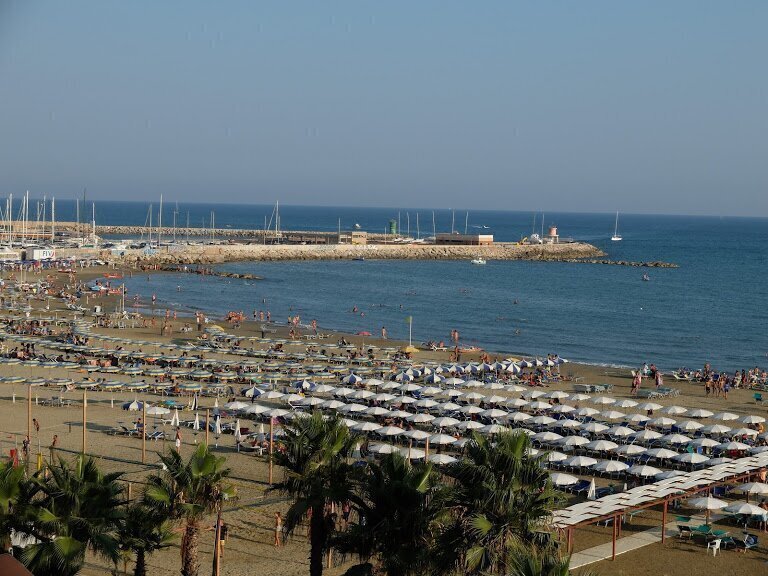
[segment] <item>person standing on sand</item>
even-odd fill
[[[176,451],[180,451],[181,448],[182,438],[179,426],[176,429],[175,437],[175,441]]]
[[[387,331],[385,326],[382,326],[381,331],[381,338],[385,340],[387,339]]]
[[[275,512],[274,537],[274,547],[282,547],[282,542],[281,538],[282,534],[282,520],[280,512]]]

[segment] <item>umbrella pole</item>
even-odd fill
[[[664,544],[665,540],[666,530],[667,516],[669,499],[667,497],[664,501],[662,517],[661,539],[661,543]]]
[[[142,410],[143,414],[142,421],[142,463],[145,463],[146,457],[146,428],[147,424],[146,417],[146,401],[142,401]]]
[[[269,466],[268,481],[270,485],[272,485],[273,479],[273,457],[274,435],[274,418],[270,417],[269,445]]]
[[[209,427],[210,409],[206,409],[205,432],[205,441],[207,447],[209,443]]]
[[[618,518],[615,514],[613,517],[612,536],[612,560],[615,560],[616,554],[617,527]]]

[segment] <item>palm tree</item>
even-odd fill
[[[161,509],[139,502],[126,506],[125,517],[120,527],[119,537],[121,548],[125,551],[134,553],[136,557],[134,572],[134,576],[146,576],[146,556],[156,551],[170,546],[175,536],[168,518]]]
[[[0,545],[2,550],[7,550],[10,546],[11,530],[17,526],[17,504],[22,493],[26,481],[24,477],[25,471],[22,466],[14,466],[12,461],[10,461],[0,466]]]
[[[276,462],[284,468],[285,476],[283,481],[275,485],[273,489],[291,496],[294,501],[285,517],[285,532],[291,534],[310,514],[310,576],[321,576],[323,569],[323,554],[328,550],[333,529],[326,514],[326,506],[333,504],[339,505],[351,498],[351,468],[345,460],[351,453],[357,439],[350,432],[347,426],[337,417],[327,420],[317,411],[312,415],[296,419],[284,427],[285,439],[285,451],[276,455]]]
[[[437,511],[432,503],[439,489],[438,476],[430,464],[413,464],[397,453],[385,456],[380,463],[373,463],[362,469],[355,479],[354,507],[360,518],[359,522],[350,526],[347,532],[340,535],[334,546],[344,552],[355,552],[365,561],[372,560],[378,572],[392,576],[405,576],[425,573],[427,564],[430,541],[430,524]]]
[[[467,445],[467,457],[449,466],[445,472],[453,481],[453,488],[442,503],[447,512],[439,523],[439,533],[434,558],[438,571],[453,569],[469,574],[495,573],[508,575],[517,556],[534,546],[543,553],[550,554],[556,553],[556,542],[546,530],[546,521],[552,510],[561,500],[560,494],[553,488],[543,461],[543,456],[533,457],[528,454],[529,440],[525,434],[506,432],[496,436],[494,444],[489,438],[475,435]]]
[[[73,576],[79,572],[85,560],[86,551],[89,550],[113,562],[119,558],[119,547],[117,537],[117,529],[122,516],[122,486],[117,482],[123,473],[103,474],[92,458],[78,455],[72,468],[61,458],[57,466],[49,468],[47,478],[42,471],[36,473],[31,482],[31,488],[20,505],[20,514],[24,527],[19,529],[40,541],[25,548],[21,556],[22,561],[37,576]]]
[[[535,546],[531,546],[517,554],[513,558],[511,562],[511,570],[508,576],[569,576],[570,572],[570,557],[561,558],[558,554],[554,554],[550,552],[544,552],[537,550]],[[588,576],[586,573],[581,576]]]
[[[201,522],[208,516],[219,510],[224,500],[235,497],[234,487],[226,483],[232,469],[225,467],[226,459],[213,455],[205,444],[200,444],[186,463],[175,449],[168,454],[159,456],[165,468],[162,474],[149,476],[145,499],[148,505],[158,507],[160,513],[183,523],[183,533],[181,543],[182,576],[197,576],[199,571],[198,551]]]

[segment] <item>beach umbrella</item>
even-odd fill
[[[175,428],[179,426],[180,422],[180,418],[179,416],[178,409],[174,409],[174,414],[172,418],[170,423],[171,427]]]
[[[170,413],[170,409],[160,406],[151,406],[146,410],[146,414],[149,415],[156,416],[161,415],[165,415]]]
[[[409,417],[412,413],[401,410],[391,410],[388,416],[391,418],[396,418],[403,419]]]
[[[376,434],[383,436],[390,436],[399,435],[405,432],[402,428],[395,426],[386,426],[376,430]]]
[[[628,408],[635,407],[639,404],[636,401],[628,399],[623,399],[618,401],[613,405],[613,406],[617,408]]]
[[[300,401],[299,400],[298,405],[303,406],[307,406],[311,407],[319,405],[325,403],[321,398],[313,397],[305,397]]]
[[[627,473],[634,476],[645,477],[652,477],[662,472],[657,468],[646,465],[636,465],[631,467],[626,470]]]
[[[533,401],[528,404],[527,408],[534,411],[546,411],[551,410],[553,406],[547,402],[539,401]]]
[[[450,427],[455,425],[459,423],[460,421],[454,418],[448,417],[442,416],[444,417],[439,417],[432,421],[432,425],[437,428]]]
[[[422,398],[414,403],[415,408],[424,408],[428,409],[437,406],[438,402],[435,401],[428,398]]]
[[[556,399],[561,400],[569,397],[569,394],[565,392],[561,391],[553,391],[543,395],[543,397],[550,399]]]
[[[462,407],[459,411],[461,413],[470,415],[473,414],[478,414],[484,411],[483,409],[478,406],[470,405]]]
[[[505,387],[505,390],[511,393],[518,393],[523,392],[527,389],[525,387],[515,384],[510,384]]]
[[[496,395],[492,395],[488,397],[487,396],[486,402],[492,404],[496,405],[505,402],[507,398],[502,396]]]
[[[624,418],[626,415],[625,413],[613,410],[609,410],[601,413],[600,416],[605,419],[610,420],[616,420]]]
[[[213,375],[210,371],[199,369],[191,371],[188,376],[189,378],[196,379],[205,379],[209,378]]]
[[[713,416],[713,412],[703,409],[697,408],[699,409],[693,409],[688,412],[688,416],[691,418],[708,418]]]
[[[710,435],[724,435],[731,432],[732,428],[724,425],[718,424],[707,426],[700,429],[702,433]]]
[[[764,495],[768,495],[768,484],[760,482],[750,482],[737,486],[734,490],[738,492],[750,495],[755,494]]]
[[[370,432],[375,431],[381,428],[381,426],[375,423],[369,422],[361,422],[352,426],[351,429],[357,432]]]
[[[558,444],[562,446],[571,447],[582,446],[589,443],[588,439],[581,436],[570,435],[570,436],[564,437],[557,441]]]
[[[505,405],[511,407],[519,408],[528,404],[529,403],[525,400],[520,398],[511,398],[511,399],[506,400]]]
[[[654,448],[646,451],[645,454],[651,457],[661,460],[666,459],[670,459],[678,455],[678,453],[674,451],[664,448]]]
[[[476,429],[478,430],[485,427],[483,424],[477,421],[467,420],[468,421],[463,421],[455,425],[456,428],[463,430],[469,430]]]
[[[481,400],[485,398],[485,395],[479,393],[473,392],[469,392],[471,393],[467,393],[462,396],[462,400],[471,401],[469,402],[476,400]]]
[[[367,409],[365,413],[371,416],[377,417],[384,416],[390,414],[390,410],[379,406],[375,406]]]
[[[670,434],[663,436],[660,440],[663,442],[670,444],[674,444],[678,445],[683,444],[687,444],[691,442],[692,438],[684,435],[678,434]]]
[[[673,405],[662,408],[659,413],[670,415],[679,415],[684,414],[688,411],[685,407],[674,405]]]
[[[710,438],[700,437],[701,438],[696,438],[690,442],[690,446],[698,448],[699,447],[710,448],[719,445],[719,442]]]
[[[398,389],[402,392],[408,393],[420,391],[422,387],[415,384],[409,383],[405,383],[407,384],[402,384]]]
[[[268,407],[256,404],[253,404],[244,410],[245,413],[251,415],[256,415],[261,414],[270,410]]]
[[[198,392],[202,390],[202,384],[198,383],[184,382],[186,383],[181,383],[177,385],[178,389],[183,391],[190,392]]]
[[[393,395],[388,393],[380,393],[376,394],[370,398],[372,401],[381,402],[388,402],[396,398],[397,397]]]
[[[565,429],[574,429],[581,428],[582,422],[572,419],[567,419],[565,420],[560,420],[552,424],[553,427]]]
[[[691,420],[687,420],[677,424],[677,428],[682,431],[695,431],[703,428],[703,424]]]
[[[200,422],[199,415],[196,411],[195,413],[195,417],[193,423],[193,430],[198,432],[201,428]]]
[[[503,418],[509,415],[509,413],[505,411],[497,409],[489,409],[479,413],[481,417],[489,419],[498,419]]]
[[[490,425],[484,426],[478,429],[481,434],[491,435],[498,434],[507,430],[506,428],[497,424],[492,424]]]
[[[687,476],[685,472],[678,470],[671,470],[669,471],[665,471],[661,472],[655,476],[654,475],[654,480],[658,481],[665,480],[678,477],[682,477]]]
[[[630,467],[625,463],[620,461],[614,460],[602,460],[593,466],[594,470],[606,473],[622,472],[628,469]]]
[[[426,423],[430,422],[436,418],[432,415],[420,413],[416,414],[410,416],[406,418],[406,420],[414,423]]]
[[[439,445],[444,445],[453,444],[456,442],[456,438],[446,434],[436,434],[429,437],[430,444]]]
[[[551,408],[551,413],[558,413],[562,414],[574,412],[577,410],[573,407],[565,404],[558,404]]]
[[[338,410],[347,405],[341,401],[335,400],[327,400],[320,404],[320,408],[332,410]]]
[[[627,437],[635,434],[635,431],[627,427],[621,426],[614,426],[604,432],[612,437]]]
[[[469,380],[469,381],[464,382],[463,387],[468,388],[476,388],[483,387],[483,383],[479,381],[475,380]]]
[[[420,395],[423,396],[434,396],[440,393],[442,389],[435,387],[425,387],[420,390]]]
[[[312,390],[313,393],[318,394],[328,394],[333,392],[337,389],[335,387],[325,384],[317,384]]]
[[[676,454],[671,458],[678,462],[695,465],[697,464],[701,464],[710,460],[710,458],[704,455],[696,453],[690,453],[686,452],[681,454]]]
[[[647,424],[650,426],[661,428],[670,428],[678,422],[673,419],[665,417],[659,417],[648,421]]]
[[[452,402],[445,402],[447,403],[442,403],[439,408],[441,412],[453,412],[457,411],[461,409],[461,406]]]
[[[418,441],[425,440],[430,437],[429,433],[425,431],[416,429],[411,429],[413,430],[408,430],[402,433],[402,436],[411,440]]]
[[[274,400],[282,398],[287,395],[275,390],[271,390],[266,392],[265,392],[259,396],[260,399],[265,400]]]
[[[237,418],[234,427],[234,432],[235,442],[239,444],[242,439],[242,436],[240,428],[240,420],[238,419]]]
[[[574,414],[580,417],[591,417],[599,414],[599,411],[593,408],[587,407],[583,407],[576,410]]]
[[[618,454],[627,456],[631,456],[643,453],[647,451],[647,449],[638,445],[631,444],[627,445],[620,445],[613,451]]]
[[[292,413],[287,410],[278,408],[274,408],[264,413],[271,418],[282,418]]]
[[[457,398],[464,395],[462,391],[454,389],[447,389],[440,393],[439,396],[444,396],[450,398]]]
[[[740,417],[734,413],[724,412],[713,414],[712,418],[718,420],[723,421],[727,421],[736,420]]]
[[[465,381],[463,379],[454,377],[450,377],[445,379],[444,384],[450,386],[459,386],[463,385]]]
[[[545,444],[550,444],[559,442],[563,437],[559,434],[550,431],[546,431],[537,433],[531,436],[531,439],[537,442]]]
[[[598,462],[596,459],[586,456],[573,456],[563,461],[563,465],[570,467],[577,468],[586,468],[594,466]]]
[[[368,451],[373,454],[383,455],[384,454],[390,454],[397,451],[395,447],[389,444],[385,444],[377,443],[378,444],[373,444],[369,447]]]
[[[709,524],[710,512],[713,510],[719,510],[728,506],[728,503],[722,500],[709,496],[704,497],[700,497],[687,500],[686,503],[689,506],[697,509],[706,511],[706,523]]]
[[[600,396],[598,397],[590,399],[593,404],[604,405],[614,404],[616,401],[616,399],[611,397],[604,396]]]
[[[590,400],[591,396],[583,393],[577,393],[570,395],[570,401],[575,402],[580,402]]]
[[[746,516],[763,516],[766,514],[766,510],[758,506],[744,502],[739,502],[727,506],[721,509],[725,512]]]
[[[543,397],[547,394],[542,390],[529,390],[523,395],[526,399],[530,399],[529,400]]]
[[[649,441],[658,439],[662,437],[660,433],[655,431],[646,429],[636,433],[633,435],[635,441]]]
[[[532,417],[529,422],[534,425],[539,426],[546,426],[555,422],[555,419],[545,415],[539,415],[541,416]]]
[[[581,429],[592,434],[599,434],[609,429],[609,427],[604,424],[596,422],[590,422],[582,424]]]
[[[579,481],[577,477],[559,472],[555,472],[549,475],[552,482],[555,486],[565,486],[577,484]]]
[[[343,413],[354,413],[365,412],[369,407],[365,405],[359,404],[352,403],[354,404],[348,404],[343,407],[339,411]]]
[[[136,400],[122,404],[122,409],[128,411],[139,411],[143,409],[143,403]]]
[[[766,419],[764,417],[755,415],[749,415],[743,417],[739,420],[741,423],[748,424],[757,424],[764,423]]]
[[[445,380],[446,379],[436,373],[431,373],[426,377],[424,381],[429,384],[436,384],[441,382]]]
[[[752,429],[748,428],[740,428],[731,431],[731,435],[734,437],[741,437],[745,436],[752,437],[757,437],[759,434],[757,430]]]
[[[650,402],[645,402],[647,403],[642,403],[637,406],[638,409],[648,411],[655,411],[662,408],[662,405],[656,403]]]
[[[605,440],[597,440],[585,444],[585,448],[593,451],[600,452],[610,451],[615,450],[619,445],[611,441]]]
[[[649,420],[650,418],[644,415],[637,413],[627,415],[626,422],[634,424],[643,424]]]
[[[444,465],[453,463],[457,461],[455,457],[445,454],[430,454],[427,459],[428,462],[438,465]]]
[[[250,398],[258,397],[264,392],[255,386],[245,388],[240,391],[245,397]]]
[[[347,384],[357,384],[363,382],[363,378],[360,377],[353,373],[350,373],[349,375],[342,379],[342,383]]]
[[[235,401],[224,404],[224,408],[230,410],[234,410],[236,411],[243,410],[251,405],[244,402],[239,401]]]

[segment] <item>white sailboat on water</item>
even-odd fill
[[[619,212],[617,211],[616,213],[615,228],[613,236],[611,238],[612,241],[621,241],[623,237],[618,234],[618,220]]]

